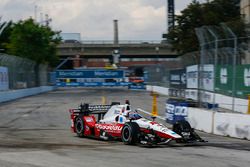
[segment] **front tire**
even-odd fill
[[[125,124],[122,129],[121,136],[123,143],[128,145],[132,145],[138,143],[139,137],[140,129],[138,124],[134,122],[129,122],[125,123]]]
[[[84,125],[84,121],[82,117],[80,116],[78,116],[75,121],[75,125],[76,133],[78,137],[84,137],[84,129],[85,131]]]
[[[175,141],[178,143],[184,143],[191,139],[191,135],[193,131],[193,128],[192,130],[190,123],[185,120],[180,120],[182,121],[177,121],[173,126],[173,131],[180,135],[182,138]],[[185,134],[190,134],[187,136],[183,134]]]
[[[177,121],[173,126],[173,131],[180,135],[181,135],[181,132],[191,132],[192,130],[191,126],[187,121],[183,120],[179,121]]]

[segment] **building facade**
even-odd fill
[[[241,12],[242,15],[244,19],[247,24],[250,24],[250,0],[241,0],[240,4]]]

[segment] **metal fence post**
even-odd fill
[[[215,102],[216,102],[215,93],[216,77],[216,71],[218,60],[218,38],[217,36],[211,29],[207,28],[210,34],[214,37],[215,41],[214,40],[215,45],[214,56],[214,75],[213,73],[214,77],[213,78],[214,82],[214,86],[213,99],[213,110],[216,111]]]
[[[233,62],[232,67],[233,65],[233,70],[232,79],[233,77],[232,84],[232,110],[234,113],[235,109],[235,93],[236,89],[235,91],[236,87],[236,72],[237,56],[237,47],[238,43],[237,41],[238,39],[236,35],[229,27],[224,24],[221,25],[225,28],[223,29],[226,29],[233,37],[234,43],[234,47]]]
[[[236,87],[236,67],[237,61],[236,63],[237,59],[236,61],[237,51],[237,38],[235,35],[234,42],[234,49],[233,64],[233,74],[232,78],[233,76],[232,91],[232,109],[234,113],[235,109],[235,93],[236,89],[235,91]]]

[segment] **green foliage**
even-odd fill
[[[50,27],[39,25],[40,24],[34,22],[33,19],[29,19],[24,21],[20,21],[14,25],[10,34],[9,38],[9,42],[6,47],[7,47],[7,53],[10,54],[18,56],[27,58],[35,61],[40,64],[41,63],[48,63],[52,66],[55,66],[58,62],[58,58],[56,55],[56,46],[60,41],[59,32],[55,32],[50,29]]]
[[[0,45],[1,53],[6,53],[7,51],[7,47],[6,47],[10,40],[9,39],[11,33],[13,29],[13,24],[11,20],[10,22],[6,22],[0,23],[0,31],[1,29],[0,38]]]
[[[204,3],[202,4],[194,0],[187,8],[181,11],[181,15],[177,16],[176,17],[177,24],[174,29],[170,31],[167,35],[167,40],[172,44],[174,49],[182,53],[185,53],[198,50],[199,46],[198,40],[194,29],[206,25],[218,25],[223,22],[227,23],[228,26],[239,36],[244,35],[244,24],[240,17],[239,0],[214,0],[210,2]]]

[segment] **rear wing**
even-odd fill
[[[81,113],[85,115],[94,114],[104,114],[114,105],[118,105],[121,103],[117,102],[112,102],[112,104],[110,105],[90,105],[87,103],[81,104],[78,109],[71,109],[68,111],[72,114],[79,114]]]

